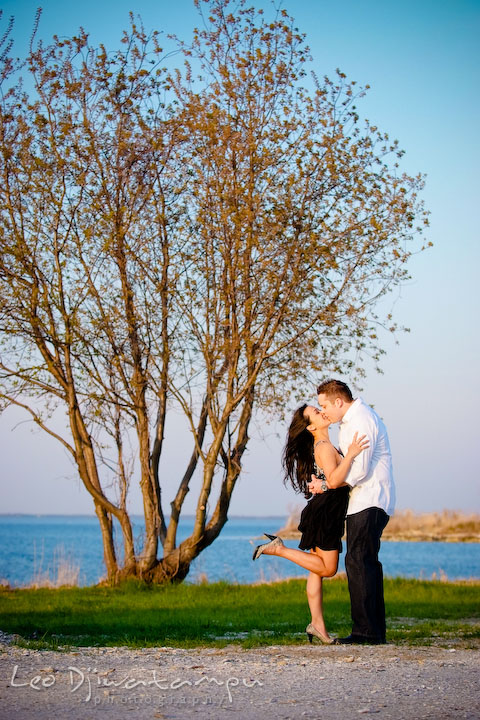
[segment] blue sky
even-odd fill
[[[280,4],[296,19],[299,30],[306,33],[317,75],[333,75],[337,67],[358,83],[372,86],[367,96],[357,105],[360,113],[399,141],[406,154],[402,164],[410,174],[427,173],[427,182],[423,197],[432,217],[427,237],[435,246],[411,260],[411,279],[392,300],[396,322],[410,328],[409,334],[399,336],[399,346],[386,336],[382,376],[367,365],[368,373],[360,394],[377,409],[387,424],[392,445],[399,508],[427,511],[450,509],[480,512],[480,477],[478,453],[480,382],[480,343],[478,335],[480,246],[478,212],[480,155],[478,133],[480,114],[480,0],[405,0],[401,3],[388,0],[328,2],[324,0],[285,0]],[[92,500],[80,485],[66,456],[53,440],[32,432],[16,411],[8,410],[0,420],[0,482],[1,512],[93,513]],[[280,457],[285,426],[274,426],[254,425],[244,473],[234,494],[230,514],[285,514],[289,505],[302,504],[302,499],[282,487]],[[94,41],[116,48],[132,5],[128,0],[73,3],[44,0],[39,36],[47,40],[54,34],[70,35],[82,25]],[[158,29],[187,39],[198,20],[192,0],[137,0],[133,9],[141,15],[146,29]],[[20,54],[26,50],[38,0],[8,0],[0,4],[5,16],[15,15],[16,50]],[[133,492],[131,510],[141,511],[140,494]],[[269,10],[270,2],[254,0],[250,4]],[[174,448],[167,462],[176,462]]]

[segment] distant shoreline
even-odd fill
[[[382,536],[382,541],[389,542],[449,542],[480,543],[480,514],[467,514],[460,511],[448,511],[417,514],[410,510],[398,511],[390,520]],[[285,515],[230,515],[228,520],[265,520],[278,521],[277,535],[285,539],[298,540],[302,534],[297,530],[301,509],[297,507],[291,511],[285,525]],[[2,512],[0,516],[0,520],[19,518],[27,519],[45,519],[86,520],[97,521],[96,516],[82,513],[76,514],[54,513],[24,513],[16,512],[8,513]],[[133,520],[142,522],[144,518],[142,514],[130,514]],[[180,520],[190,521],[195,518],[194,514],[184,514]]]
[[[382,535],[382,541],[401,542],[459,542],[480,543],[480,515],[473,513],[469,514],[456,511],[445,510],[441,513],[437,512],[417,514],[410,510],[398,511],[390,520]],[[302,535],[297,529],[299,521],[300,509],[296,507],[291,513],[285,526],[278,531],[279,536],[286,539],[297,539]]]
[[[32,517],[36,518],[43,517],[48,518],[52,517],[59,518],[90,518],[97,519],[95,512],[89,513],[36,513],[14,512],[0,512],[0,518],[11,517]],[[285,518],[285,514],[271,515],[268,514],[260,515],[230,514],[227,519],[278,519],[280,523]],[[130,517],[139,518],[145,518],[141,511],[137,513],[130,513]],[[181,515],[181,518],[195,518],[195,513],[186,513]],[[168,513],[164,518],[169,519]]]
[[[382,536],[382,542],[451,542],[480,543],[480,535],[459,534],[455,535],[440,534],[436,535],[420,533],[416,534],[389,534],[385,532]],[[280,529],[277,534],[283,539],[292,540],[300,539],[302,533],[295,531]],[[343,540],[346,539],[344,535]]]

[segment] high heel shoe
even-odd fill
[[[333,638],[328,637],[324,635],[314,627],[314,625],[310,623],[306,629],[306,631],[310,644],[313,640],[313,636],[317,637],[323,644],[333,644],[334,642]]]
[[[270,542],[257,546],[254,551],[252,559],[255,560],[262,554],[263,554],[266,548],[273,548],[283,546],[283,541],[277,536],[271,535],[267,533],[264,533],[265,536],[269,538]]]

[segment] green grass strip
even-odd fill
[[[150,586],[134,580],[113,588],[98,587],[47,589],[0,589],[0,630],[20,635],[18,642],[29,647],[50,648],[93,646],[174,646],[179,647],[216,646],[237,643],[244,647],[278,644],[297,644],[306,642],[305,629],[309,619],[304,580],[295,579],[271,584],[245,585],[223,583]],[[447,582],[404,579],[385,579],[388,642],[399,644],[436,644],[446,646],[460,643],[465,647],[477,647],[480,636],[480,582]],[[324,601],[327,626],[332,633],[341,635],[350,633],[350,606],[346,580],[340,577],[325,582]]]

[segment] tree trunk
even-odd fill
[[[99,520],[101,530],[104,554],[104,559],[107,575],[107,583],[112,584],[118,580],[118,566],[115,551],[113,537],[113,526],[111,514],[107,513],[97,500],[95,502],[95,511]]]

